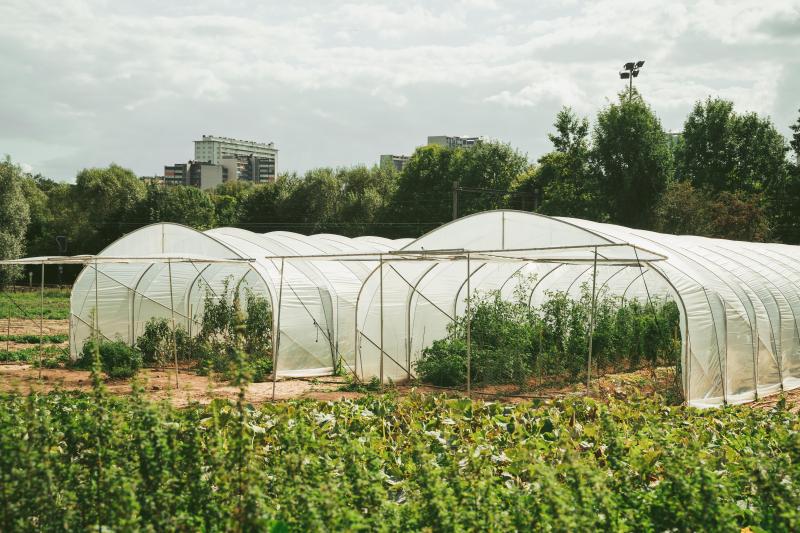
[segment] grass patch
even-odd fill
[[[0,351],[0,362],[38,363],[40,354],[40,349],[38,345],[17,350],[8,351],[4,350]],[[64,362],[68,361],[68,356],[63,348],[50,345],[43,345],[43,355],[45,359],[60,358],[61,354],[65,356]]]
[[[38,318],[41,313],[40,291],[30,290],[13,291],[3,291],[0,295],[0,318]],[[44,319],[68,319],[70,310],[70,291],[66,289],[44,289]]]
[[[37,344],[40,342],[40,338],[38,334],[11,334],[13,335],[0,334],[0,342],[9,341],[19,343]],[[54,334],[50,335],[43,335],[42,340],[46,343],[56,343],[56,344],[65,342],[69,340],[69,336],[66,334]]]

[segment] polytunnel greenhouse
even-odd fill
[[[271,302],[277,375],[312,376],[331,374],[339,365],[359,378],[401,381],[414,376],[415,363],[425,348],[447,334],[447,326],[468,311],[470,295],[492,290],[509,299],[524,278],[536,280],[526,295],[531,306],[543,301],[551,290],[563,291],[576,297],[587,283],[622,298],[662,298],[674,300],[680,312],[681,372],[684,397],[693,406],[707,406],[745,402],[800,385],[800,248],[786,245],[739,242],[691,236],[675,236],[593,222],[514,211],[491,211],[468,216],[442,226],[417,239],[350,238],[325,234],[306,236],[288,232],[254,233],[236,228],[220,228],[202,232],[171,223],[153,224],[124,236],[97,255],[83,260],[86,266],[74,285],[71,301],[70,346],[74,358],[95,329],[106,338],[134,342],[151,317],[172,318],[191,334],[196,329],[207,292],[222,293],[225,285],[263,295]]]

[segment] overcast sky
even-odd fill
[[[560,106],[569,105],[590,117],[624,86],[617,73],[623,61],[647,60],[637,84],[669,130],[678,130],[695,100],[716,94],[734,100],[738,110],[768,114],[785,135],[800,106],[800,0],[712,1],[606,0],[594,2],[513,0],[385,1],[362,2],[302,1],[4,0],[0,5],[0,152],[46,176],[72,180],[79,169],[116,162],[142,175],[162,174],[164,164],[188,160],[193,156],[193,140],[207,134],[274,142],[279,150],[279,170],[303,171],[312,167],[377,163],[380,153],[409,153],[430,135],[481,135],[507,142],[533,159],[550,149],[546,135]]]

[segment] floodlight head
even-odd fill
[[[620,72],[619,74],[621,79],[627,79],[630,77],[630,73],[628,72]]]
[[[645,61],[643,60],[639,60],[641,61],[637,61],[635,66],[637,67],[635,68],[640,68],[644,65]]]
[[[633,69],[635,64],[633,63],[635,62],[628,62],[624,64],[624,69],[629,71]]]
[[[639,73],[639,71],[640,70],[636,69],[632,71],[632,76],[634,77],[638,77]]]

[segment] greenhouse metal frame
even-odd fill
[[[414,376],[414,363],[434,340],[444,337],[455,318],[469,312],[472,295],[496,290],[506,299],[530,282],[529,304],[536,305],[547,299],[548,291],[565,291],[575,297],[591,286],[593,296],[602,292],[624,298],[672,298],[680,308],[681,372],[684,397],[689,404],[701,407],[744,402],[800,386],[800,247],[662,234],[589,221],[505,210],[472,214],[442,226],[417,239],[350,238],[325,234],[306,236],[288,232],[258,234],[235,228],[220,228],[202,232],[176,224],[160,223],[133,231],[94,256],[67,258],[28,258],[4,263],[83,263],[87,265],[75,282],[71,299],[70,347],[73,358],[96,328],[104,337],[134,342],[148,318],[171,318],[191,333],[197,327],[205,295],[219,296],[227,285],[237,291],[250,290],[268,297],[272,305],[276,376],[313,376],[331,374],[339,365],[361,379],[404,380]]]

